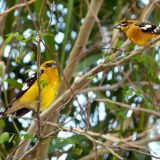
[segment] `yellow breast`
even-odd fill
[[[41,89],[40,96],[41,94],[40,98],[41,102],[39,103],[41,104],[40,107],[41,107],[40,110],[43,111],[47,108],[48,108],[50,104],[51,104],[55,97],[58,89],[59,79],[58,74],[58,70],[54,68],[50,68],[46,70],[42,73],[39,80],[40,82],[40,87]],[[18,102],[21,104],[24,104],[24,107],[34,109],[36,112],[37,108],[37,104],[38,90],[38,85],[36,80],[35,82],[25,94],[20,98]]]
[[[42,111],[49,107],[50,103],[51,104],[55,97],[58,89],[59,78],[58,75],[58,71],[54,69],[50,69],[46,71],[47,73],[48,74],[43,74],[40,78],[40,82],[41,84],[42,82],[42,86],[40,83],[41,86],[41,109]]]

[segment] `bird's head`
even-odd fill
[[[46,69],[45,70],[49,68],[53,68],[51,69],[55,68],[56,70],[57,67],[56,62],[53,60],[49,60],[41,64],[40,68],[42,69]]]
[[[123,20],[118,23],[120,24],[118,24],[113,27],[116,29],[120,29],[121,31],[125,31],[129,28],[131,24],[135,23],[135,21],[133,20]]]

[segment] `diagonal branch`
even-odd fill
[[[26,6],[26,3],[20,3],[22,4],[17,4],[10,8],[1,13],[0,12],[0,16],[3,16],[14,10],[19,8],[22,7]],[[28,1],[27,4],[28,5],[29,5],[35,2],[37,0],[30,0],[32,1]]]

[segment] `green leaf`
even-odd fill
[[[25,139],[26,140],[32,140],[33,141],[35,137],[34,135],[30,134],[21,134],[20,137]]]
[[[37,18],[38,18],[40,12],[42,1],[36,1],[34,4],[35,12],[36,10]]]
[[[5,73],[5,64],[2,60],[0,63],[0,76],[3,80]]]
[[[27,42],[31,40],[31,37],[29,37],[27,38],[22,40],[22,42],[26,43]]]
[[[13,139],[15,135],[13,135],[9,138],[8,142],[10,143]]]
[[[153,105],[148,99],[144,98],[144,102],[145,106],[144,104],[145,108],[149,108],[152,109],[153,107]]]
[[[11,42],[12,38],[13,40],[14,35],[15,34],[12,33],[8,34],[6,39],[5,42],[6,44]]]
[[[48,82],[45,80],[40,80],[40,87],[41,89],[46,87],[47,85],[48,87]]]
[[[77,146],[74,150],[74,154],[78,156],[82,155],[83,149],[78,147]]]
[[[21,35],[17,32],[15,35],[16,39],[20,41],[23,40],[23,36]]]
[[[1,119],[0,120],[0,127],[4,127],[5,125],[5,121]]]
[[[52,32],[52,36],[49,34],[44,36],[44,41],[46,46],[50,48],[53,52],[54,53],[56,49],[55,48],[54,40],[54,36]],[[45,60],[46,59],[51,59],[52,58],[52,54],[50,53],[51,52],[46,49],[44,56],[43,54]]]
[[[143,154],[136,152],[131,153],[133,154],[132,159],[135,160],[150,160],[151,158],[152,157],[145,154]]]
[[[143,97],[143,94],[141,90],[139,89],[137,89],[135,93],[137,96]]]
[[[31,37],[31,40],[36,43],[39,41],[34,37]]]
[[[9,139],[9,133],[7,132],[3,132],[0,136],[0,143],[7,142]]]
[[[117,115],[121,116],[119,117],[123,119],[120,120],[125,120],[126,119],[126,115],[125,112],[121,111],[122,112],[118,112]]]
[[[126,98],[127,97],[134,96],[135,94],[135,90],[132,88],[126,88],[128,89],[123,91],[123,92]]]
[[[109,62],[110,61],[114,60],[113,56],[109,55],[105,55],[107,56],[104,56],[105,60]]]
[[[6,79],[5,81],[9,83],[7,84],[9,84],[15,88],[20,89],[21,89],[23,85],[15,80],[13,79]]]
[[[49,153],[51,153],[55,151],[55,150],[59,148],[60,149],[69,144],[76,145],[74,144],[78,144],[81,142],[76,139],[72,137],[69,138],[65,139],[61,139],[59,138],[55,140],[54,145],[50,146],[49,151]]]

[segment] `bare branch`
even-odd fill
[[[26,3],[20,3],[22,4],[18,4],[12,7],[1,13],[0,12],[0,16],[3,16],[14,10],[19,8],[27,6],[26,5]],[[35,2],[37,0],[30,0],[32,1],[28,1],[27,4],[29,5]]]

